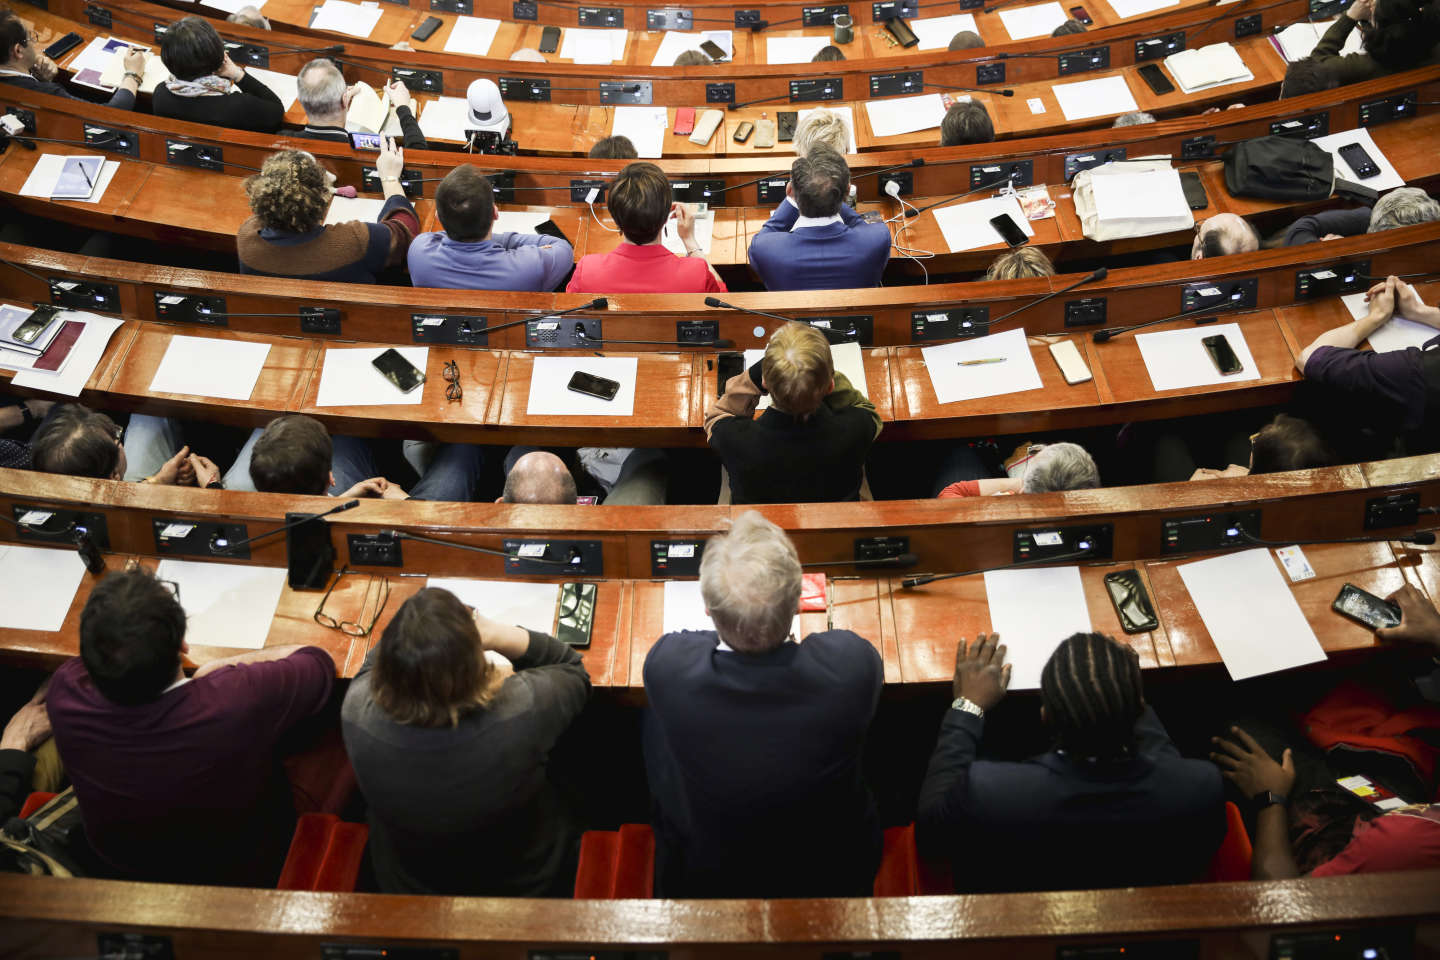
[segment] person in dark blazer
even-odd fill
[[[849,195],[850,173],[844,158],[833,150],[817,145],[805,157],[794,160],[786,197],[749,246],[749,262],[769,290],[856,288],[878,285],[890,255],[891,238],[888,226],[863,220],[844,200]]]
[[[59,68],[41,49],[38,41],[20,18],[10,10],[0,9],[0,59],[0,82],[24,89],[69,99],[79,99],[54,80]],[[133,109],[145,66],[146,53],[130,47],[123,56],[124,77],[106,105],[119,109]]]
[[[188,16],[170,26],[161,40],[161,58],[172,77],[156,87],[152,97],[153,112],[158,116],[265,133],[276,133],[283,123],[285,107],[273,91],[232,62],[225,51],[223,40],[209,22],[197,16]]]
[[[343,75],[334,62],[327,58],[318,58],[306,64],[297,76],[297,97],[306,113],[307,124],[299,130],[285,130],[286,134],[312,139],[351,143],[346,126],[346,116],[355,87],[347,86]],[[402,132],[404,149],[430,149],[414,114],[413,97],[401,81],[392,81],[386,89]]]
[[[979,635],[974,646],[959,641],[953,685],[955,699],[944,718],[918,801],[917,842],[924,854],[953,857],[955,886],[960,892],[1070,889],[1190,883],[1202,877],[1227,828],[1220,773],[1207,761],[1183,759],[1143,696],[1138,660],[1133,648],[1098,633],[1076,633],[1061,643],[1043,668],[1040,683],[1041,717],[1056,738],[1056,748],[1019,763],[979,759],[987,714],[1004,698],[1011,670],[998,636]]]
[[[649,705],[643,721],[644,754],[651,793],[656,843],[654,893],[658,898],[870,896],[882,846],[875,805],[861,777],[861,749],[883,685],[883,663],[870,642],[845,629],[810,634],[799,644],[791,629],[801,593],[802,571],[794,548],[782,530],[753,511],[738,516],[729,532],[707,542],[700,567],[700,590],[715,630],[683,630],[660,637],[645,659],[644,682]]]
[[[1330,27],[1308,56],[1339,85],[1361,82],[1440,61],[1440,4],[1433,0],[1355,0]],[[1341,54],[1352,31],[1360,28],[1364,36],[1363,50],[1357,53]]]

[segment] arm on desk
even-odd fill
[[[1397,280],[1392,277],[1370,291],[1369,313],[1362,318],[1324,332],[1303,349],[1296,361],[1296,367],[1303,376],[1310,358],[1318,348],[1328,346],[1349,349],[1355,348],[1390,319],[1394,312]]]

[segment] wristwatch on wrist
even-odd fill
[[[22,418],[22,426],[27,427],[37,423],[39,418],[35,416],[28,406],[28,402],[23,401],[18,405],[20,410]]]
[[[400,179],[397,177],[381,177],[381,184],[388,183],[399,183]]]
[[[122,79],[128,79],[132,78],[136,81],[137,86],[141,84],[144,78],[139,74],[132,71],[125,71]]]
[[[985,714],[983,708],[974,702],[962,696],[954,699],[951,705],[951,709],[971,714],[979,718],[983,718]]]
[[[1252,799],[1255,805],[1257,811],[1273,805],[1285,806],[1288,802],[1288,797],[1285,795],[1266,790],[1256,794]]]
[[[702,249],[698,247],[692,249],[687,247],[685,256],[690,257],[700,255],[703,253]]]

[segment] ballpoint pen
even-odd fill
[[[992,357],[990,358],[984,358],[958,361],[956,365],[964,366],[983,365],[1004,362],[1008,358],[1002,357]]]

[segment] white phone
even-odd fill
[[[1092,375],[1073,341],[1068,338],[1050,345],[1049,349],[1067,383],[1072,385],[1092,380]]]

